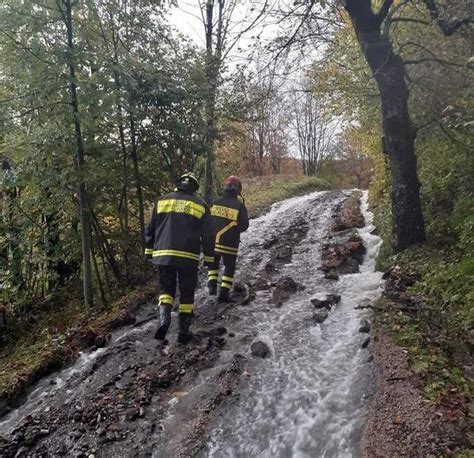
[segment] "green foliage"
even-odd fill
[[[12,319],[12,332],[6,336],[4,343],[0,349],[0,399],[6,399],[16,398],[20,395],[35,381],[40,377],[60,368],[77,357],[77,352],[83,349],[76,338],[88,330],[103,336],[108,333],[108,324],[114,321],[122,314],[125,307],[135,304],[139,304],[156,295],[155,284],[141,286],[129,292],[127,296],[111,303],[107,310],[103,310],[99,313],[90,314],[86,313],[74,298],[63,299],[60,307],[55,303],[50,303],[36,311],[34,319],[25,324],[20,317]]]
[[[420,178],[422,185],[422,198],[427,230],[428,241],[426,245],[412,248],[396,256],[392,256],[389,243],[385,243],[379,259],[379,267],[386,268],[397,265],[406,270],[418,272],[422,277],[410,290],[409,293],[421,297],[427,308],[416,319],[425,335],[435,333],[442,348],[448,353],[464,347],[467,334],[474,326],[474,277],[473,218],[474,212],[472,186],[470,180],[474,170],[472,157],[461,148],[440,135],[426,133],[417,138]],[[377,227],[386,242],[390,239],[390,215],[386,210],[387,206],[381,197],[374,196]]]
[[[438,401],[450,394],[451,390],[458,392],[468,398],[472,390],[472,386],[458,367],[453,366],[449,356],[451,352],[440,346],[434,344],[434,333],[431,327],[432,321],[429,310],[423,310],[414,315],[395,310],[390,302],[386,300],[379,300],[376,305],[378,312],[378,319],[384,323],[389,334],[396,343],[407,350],[410,356],[412,370],[425,381],[425,391],[428,398],[434,401]],[[453,343],[452,336],[448,342]],[[459,351],[459,348],[451,350]]]
[[[167,191],[181,172],[195,167],[202,152],[205,126],[202,101],[205,90],[202,56],[188,40],[174,34],[165,19],[166,8],[162,2],[109,0],[103,2],[74,2],[74,60],[78,90],[79,116],[85,148],[85,182],[93,213],[94,288],[97,298],[112,300],[125,288],[147,278],[146,266],[142,261],[139,214],[160,193]],[[2,300],[11,313],[25,313],[27,304],[46,300],[66,286],[71,294],[80,300],[78,281],[81,274],[81,245],[77,189],[80,178],[74,168],[75,134],[68,90],[69,78],[66,29],[59,2],[8,1],[0,4],[0,99],[2,106],[0,118],[0,176],[2,191],[0,198],[0,279]],[[121,280],[111,267],[115,261]],[[132,154],[134,150],[137,158],[136,168]]]
[[[441,34],[436,24],[430,25],[430,17],[426,10],[409,2],[398,2],[394,17],[409,19],[392,23],[386,30],[397,54],[408,63],[405,67],[410,90],[410,117],[417,128],[416,149],[423,210],[427,232],[427,243],[394,256],[391,249],[392,226],[391,217],[391,183],[385,156],[378,140],[381,136],[378,91],[361,53],[352,28],[346,17],[341,18],[341,26],[328,48],[329,58],[314,66],[315,91],[325,96],[335,94],[328,99],[334,113],[344,118],[350,127],[357,126],[365,151],[374,162],[374,174],[370,190],[370,202],[375,214],[375,225],[384,242],[378,260],[378,267],[383,270],[396,266],[407,272],[417,272],[421,278],[406,294],[415,297],[422,309],[410,312],[396,312],[390,304],[385,306],[383,317],[394,340],[409,351],[413,359],[413,368],[425,379],[427,395],[434,399],[447,394],[453,386],[466,395],[468,387],[454,354],[467,354],[467,335],[474,327],[474,242],[474,190],[471,179],[474,175],[473,135],[474,115],[472,72],[468,64],[471,54],[470,31],[466,28],[447,38]],[[458,0],[446,3],[446,15],[465,14],[466,3]]]

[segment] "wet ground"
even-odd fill
[[[0,420],[0,456],[207,456],[222,457],[277,456],[358,456],[367,400],[374,390],[374,370],[368,350],[369,341],[366,332],[358,332],[368,311],[357,307],[369,303],[381,293],[381,274],[374,272],[375,258],[380,241],[373,235],[364,195],[361,208],[367,224],[358,211],[358,200],[343,192],[319,192],[279,203],[267,214],[253,221],[242,241],[235,304],[222,305],[207,297],[205,289],[198,291],[194,342],[187,346],[176,345],[176,321],[173,326],[168,345],[159,345],[153,337],[156,328],[155,305],[149,303],[138,312],[135,323],[118,330],[105,348],[83,354],[72,367],[44,379],[36,385],[23,405]]]

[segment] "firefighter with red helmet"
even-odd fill
[[[145,254],[159,269],[160,294],[159,299],[159,326],[154,337],[160,340],[164,340],[171,323],[171,310],[175,299],[176,289],[179,283],[180,299],[178,320],[179,324],[178,342],[187,343],[192,337],[189,328],[192,320],[194,308],[194,296],[197,283],[199,259],[202,245],[205,266],[214,265],[214,242],[215,234],[213,230],[209,207],[200,197],[195,194],[199,186],[198,181],[194,175],[187,173],[179,178],[174,192],[164,195],[157,200],[145,232],[145,241],[146,245]]]
[[[221,259],[223,260],[224,270],[220,283],[218,298],[219,302],[228,302],[230,299],[230,292],[232,288],[241,233],[247,230],[249,223],[247,210],[242,195],[241,197],[242,185],[239,179],[234,176],[229,176],[225,181],[223,195],[213,202],[211,208],[211,212],[215,235],[215,258],[214,263],[210,265],[208,272],[208,286],[210,295],[216,295],[219,277],[219,268]]]

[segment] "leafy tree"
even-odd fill
[[[330,155],[332,145],[337,128],[337,123],[331,113],[326,109],[324,101],[318,97],[312,92],[309,80],[299,87],[293,89],[292,101],[294,125],[299,153],[303,167],[303,172],[307,175],[313,176],[318,172],[322,160]]]
[[[393,0],[378,2],[369,0],[357,1],[347,0],[340,5],[339,2],[298,2],[284,14],[291,20],[298,23],[290,37],[279,47],[283,49],[297,42],[303,43],[310,39],[325,39],[335,33],[344,21],[344,13],[348,15],[363,55],[378,89],[382,119],[382,149],[389,159],[391,176],[392,190],[391,202],[392,206],[393,246],[395,250],[400,251],[411,245],[425,240],[425,225],[421,208],[415,151],[415,142],[417,130],[413,125],[409,110],[409,88],[404,62],[394,46],[397,35],[397,29],[391,26],[397,22],[420,23],[418,17],[401,17],[400,12],[413,11],[419,14],[419,6],[416,2],[404,1],[395,4]],[[472,21],[469,11],[464,2],[454,2],[451,13],[450,7],[442,7],[434,0],[423,1],[426,8],[421,14],[428,14],[445,35],[452,35],[469,25]],[[430,27],[430,20],[422,19],[426,26]],[[432,60],[433,56],[423,58]]]
[[[75,2],[58,0],[26,1],[3,1],[0,6],[0,96],[3,109],[0,122],[0,148],[2,189],[0,237],[2,262],[1,281],[8,287],[3,289],[15,308],[21,303],[50,297],[64,287],[74,291],[82,260],[86,264],[90,252],[90,269],[83,269],[83,278],[88,285],[84,297],[87,304],[91,303],[90,290],[104,302],[118,295],[122,287],[143,281],[142,243],[145,208],[157,193],[167,191],[180,172],[195,165],[204,151],[203,94],[205,90],[203,58],[187,40],[173,35],[165,19],[165,4],[150,1],[128,2],[113,0]],[[90,242],[81,240],[90,233]],[[79,151],[81,161],[74,160]]]
[[[217,108],[219,91],[223,83],[223,75],[230,52],[238,45],[240,39],[257,25],[265,15],[270,3],[266,0],[262,3],[254,0],[239,1],[235,0],[205,0],[198,2],[204,30],[205,48],[205,59],[204,66],[205,72],[206,90],[204,97],[206,128],[204,139],[205,159],[204,196],[207,201],[211,199],[213,191],[213,185],[215,170],[215,144],[218,133],[218,119]]]

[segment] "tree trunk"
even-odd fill
[[[63,259],[59,258],[56,252],[61,245],[60,234],[60,230],[58,220],[58,211],[43,215],[43,220],[45,228],[44,240],[45,246],[45,251],[47,262],[48,288],[50,291],[54,290],[58,287],[64,286],[69,279],[80,270],[80,263],[75,259],[67,262]],[[48,199],[51,195],[51,192],[47,190]],[[54,279],[49,275],[52,273],[54,274]]]
[[[4,191],[4,206],[3,204],[5,224],[8,229],[8,236],[9,242],[5,250],[2,255],[5,259],[5,270],[10,270],[10,277],[13,284],[17,289],[17,291],[22,291],[25,286],[22,269],[23,261],[23,257],[19,237],[20,231],[15,225],[13,209],[15,205],[15,201],[18,196],[18,189],[9,187]],[[10,173],[11,167],[8,160],[4,159],[2,162],[2,168],[5,174]],[[9,254],[11,254],[11,263],[9,266]]]
[[[100,273],[97,262],[97,257],[93,241],[93,238],[91,238],[91,248],[93,263],[94,268],[96,276],[98,286],[102,302],[104,306],[107,304],[107,300],[105,294],[102,281],[100,275]]]
[[[142,249],[142,253],[145,248],[145,216],[144,211],[143,196],[139,166],[138,152],[136,132],[135,124],[132,112],[130,110],[129,115],[130,128],[131,142],[132,147],[131,150],[131,157],[133,165],[134,178],[135,180],[139,214],[140,234],[140,241]]]
[[[204,199],[209,203],[211,202],[213,194],[214,177],[215,151],[216,128],[215,109],[215,88],[210,88],[213,94],[208,95],[208,99],[206,102],[206,110],[207,124],[205,138],[205,174],[204,195]]]
[[[381,34],[380,27],[383,18],[373,13],[370,0],[347,0],[345,6],[351,18],[360,45],[379,88],[381,101],[383,128],[386,150],[389,157],[392,181],[393,247],[395,251],[401,251],[413,244],[425,242],[425,229],[421,206],[416,164],[415,145],[416,132],[411,123],[408,107],[409,92],[405,80],[405,71],[401,58],[394,54],[391,43],[388,38]]]
[[[115,258],[109,243],[102,229],[94,212],[91,212],[91,218],[92,222],[96,235],[99,247],[101,247],[106,258],[113,272],[115,277],[121,287],[123,284],[123,279],[121,273],[120,268]]]
[[[91,244],[90,211],[84,176],[85,170],[84,147],[80,123],[74,60],[73,51],[73,34],[72,11],[71,0],[65,0],[65,19],[67,32],[68,54],[68,63],[70,74],[69,90],[70,92],[71,104],[74,121],[76,144],[76,169],[79,179],[78,193],[79,197],[81,229],[81,239],[83,263],[83,282],[84,304],[87,308],[93,305],[92,277],[91,266]]]
[[[217,81],[218,75],[216,74],[213,62],[213,56],[209,56],[210,61],[206,65],[209,67],[207,71],[208,85],[208,92],[206,100],[206,113],[207,123],[205,137],[205,155],[206,153],[205,172],[204,199],[209,203],[211,202],[213,193],[214,170],[215,158],[215,142],[217,135],[216,117],[215,110]]]
[[[123,110],[119,100],[117,103],[117,112],[119,136],[122,153],[121,170],[123,187],[119,205],[119,213],[122,233],[123,235],[123,241],[122,241],[124,249],[123,255],[124,273],[126,281],[129,282],[129,263],[128,259],[129,243],[129,231],[128,198],[128,181],[127,158],[127,150],[125,142],[125,137],[123,123]],[[117,91],[121,88],[117,87]],[[121,97],[119,93],[117,97]]]
[[[209,204],[212,200],[213,184],[214,152],[214,144],[216,136],[215,104],[216,100],[216,87],[217,85],[215,67],[215,58],[213,54],[213,30],[214,26],[213,21],[214,1],[207,1],[205,9],[206,18],[205,25],[206,47],[206,56],[205,65],[207,85],[207,91],[205,103],[206,123],[207,123],[205,135],[205,171],[204,198]]]
[[[119,203],[119,216],[123,238],[124,249],[123,256],[124,272],[126,281],[129,282],[129,262],[128,258],[129,250],[129,220],[128,197],[128,179],[127,156],[128,156],[125,138],[122,101],[122,87],[120,77],[118,71],[119,62],[118,47],[118,38],[113,33],[113,44],[114,48],[113,67],[114,82],[116,91],[116,109],[117,123],[119,134],[120,147],[122,152],[121,165],[121,171],[123,187]]]

